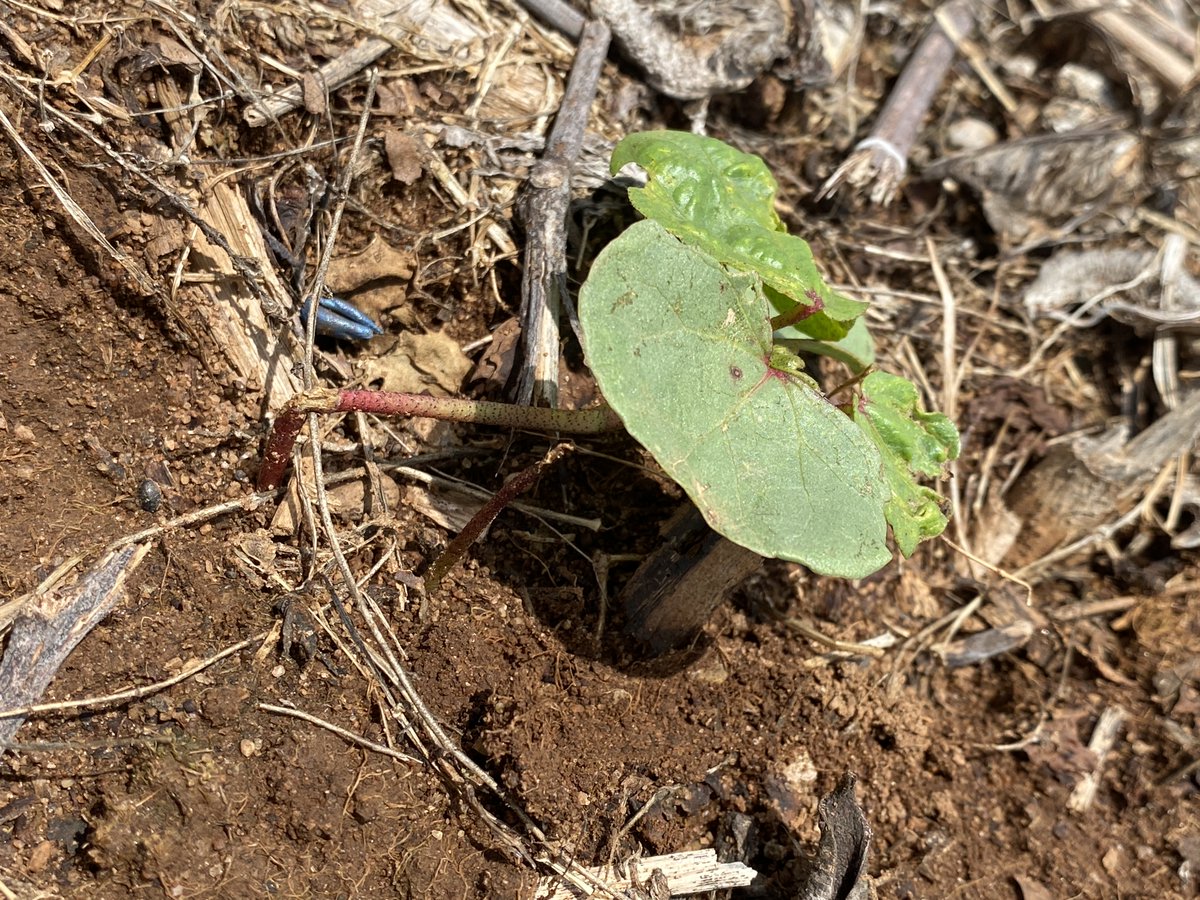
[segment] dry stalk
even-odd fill
[[[865,643],[840,640],[826,635],[818,629],[795,617],[789,617],[782,620],[789,628],[806,638],[816,643],[840,654],[872,658],[878,658],[885,655],[885,649],[877,646]]]
[[[858,143],[851,154],[826,181],[817,194],[818,199],[832,195],[843,183],[857,189],[868,189],[870,202],[885,205],[891,202],[907,170],[908,158],[920,127],[938,89],[956,54],[956,45],[941,23],[951,23],[956,33],[962,35],[969,32],[974,22],[975,14],[971,0],[951,0],[940,12],[937,22],[929,29],[908,61],[882,109],[870,134]]]
[[[1127,715],[1124,709],[1119,706],[1105,708],[1101,714],[1089,741],[1088,748],[1096,759],[1094,768],[1074,787],[1067,801],[1068,808],[1077,813],[1087,812],[1094,801],[1107,757],[1116,741],[1118,733]]]
[[[982,604],[983,598],[982,593],[974,598],[964,606],[954,610],[927,625],[902,643],[894,658],[892,667],[886,679],[886,692],[889,697],[895,696],[902,684],[902,679],[908,669],[922,653],[936,643],[935,634],[944,629],[958,629],[968,618],[976,613]]]
[[[941,409],[951,421],[958,421],[958,392],[968,360],[964,356],[961,365],[956,364],[957,348],[957,313],[958,305],[956,295],[948,280],[932,238],[926,237],[926,249],[929,256],[931,270],[943,301],[942,330],[942,375],[943,385]],[[961,493],[961,482],[958,477],[960,456],[950,462],[947,482],[956,537],[961,544],[968,546],[969,522],[965,519]]]
[[[571,193],[571,171],[580,154],[591,107],[610,40],[609,28],[601,22],[591,21],[586,24],[557,117],[546,142],[546,152],[531,173],[525,202],[527,234],[521,310],[523,361],[516,383],[515,400],[524,405],[545,403],[557,407],[560,345],[559,316],[567,296],[566,273],[566,222]]]
[[[421,760],[397,751],[390,747],[379,744],[318,717],[293,708],[264,703],[259,703],[258,708],[266,712],[293,717],[311,723],[340,737],[357,746],[402,762],[416,764]]]
[[[562,0],[518,0],[523,7],[545,24],[557,30],[573,40],[578,40],[587,21],[583,14]]]
[[[241,651],[261,643],[270,636],[270,632],[263,632],[226,647],[217,653],[187,667],[174,676],[151,684],[129,688],[109,694],[82,698],[77,700],[51,702],[0,711],[0,718],[34,715],[50,712],[59,712],[82,709],[97,709],[108,706],[125,703],[158,693],[184,681]]]
[[[662,896],[656,893],[647,894],[646,889],[639,884],[638,872],[649,874],[660,872],[672,898],[690,895],[717,896],[717,892],[748,886],[758,873],[741,862],[719,862],[715,850],[709,848],[660,856],[648,857],[630,861],[626,871],[618,871],[618,867],[611,865],[583,870],[595,883],[597,887],[582,888],[576,885],[559,884],[555,879],[543,879],[536,888],[531,900],[581,900],[598,895],[617,898]]]

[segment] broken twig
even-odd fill
[[[821,187],[817,199],[831,196],[844,183],[856,188],[871,187],[868,195],[872,203],[885,205],[891,202],[907,170],[908,157],[920,127],[936,93],[956,55],[956,44],[940,22],[948,22],[958,35],[966,34],[975,22],[972,4],[963,0],[952,0],[944,8],[909,59],[883,107],[870,134],[858,143],[852,153]]]
[[[524,260],[521,313],[524,358],[515,389],[515,401],[526,406],[543,402],[557,407],[559,355],[559,317],[566,292],[566,221],[571,192],[570,169],[579,156],[590,109],[596,93],[599,75],[608,50],[610,35],[607,25],[592,20],[585,25],[560,109],[546,144],[546,154],[533,169],[524,201],[528,241]]]

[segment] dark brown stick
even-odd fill
[[[763,557],[729,541],[712,531],[695,508],[688,506],[665,527],[664,544],[641,564],[622,593],[620,601],[626,613],[624,633],[649,655],[656,655],[688,645],[729,592],[759,568]]]
[[[425,589],[430,592],[435,590],[448,572],[466,553],[470,547],[505,508],[520,496],[532,489],[546,469],[572,448],[570,444],[559,444],[554,447],[537,463],[509,479],[471,519],[430,567],[425,576]]]
[[[545,24],[559,31],[572,40],[579,40],[587,21],[583,14],[562,0],[517,0],[524,8]]]

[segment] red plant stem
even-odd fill
[[[518,406],[498,402],[434,397],[428,395],[366,390],[334,390],[318,388],[294,396],[281,411],[268,438],[258,477],[258,490],[274,490],[281,482],[297,436],[310,412],[329,413],[358,411],[386,415],[421,417],[549,432],[591,434],[620,430],[623,426],[615,412],[607,406],[580,410],[568,410]]]
[[[777,331],[800,322],[824,309],[824,301],[813,290],[805,290],[806,297],[810,302],[809,304],[799,303],[789,311],[782,313],[771,318],[770,323],[772,331]]]
[[[469,548],[504,509],[518,497],[532,488],[545,470],[572,448],[570,444],[559,444],[552,448],[539,462],[520,472],[505,483],[471,519],[429,568],[424,579],[425,589],[430,592],[435,590],[448,572],[466,553]]]

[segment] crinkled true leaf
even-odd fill
[[[800,305],[809,312],[793,326],[806,335],[821,340],[837,340],[845,336],[850,324],[866,310],[866,304],[851,300],[832,290],[821,276],[807,242],[788,233],[773,207],[778,185],[763,161],[754,155],[745,154],[716,139],[684,132],[654,131],[631,134],[618,143],[612,155],[612,172],[633,161],[648,172],[647,187],[629,189],[631,202],[644,216],[656,220],[682,241],[700,247],[717,260],[732,267],[757,273],[774,292],[768,292],[777,313],[787,313]]]
[[[580,293],[580,315],[589,363],[605,397],[631,432],[689,495],[711,526],[729,539],[762,555],[798,561],[823,574],[863,577],[890,561],[884,510],[891,498],[878,450],[862,429],[832,404],[803,376],[779,370],[779,348],[772,348],[769,306],[757,274],[728,271],[703,251],[678,240],[653,221],[642,221],[629,228],[599,254]]]
[[[920,541],[941,534],[947,523],[938,494],[929,488],[917,484],[915,475],[938,476],[945,463],[957,457],[960,449],[959,436],[954,424],[944,414],[922,410],[916,386],[904,379],[884,372],[872,372],[861,383],[862,395],[854,410],[853,417],[880,450],[892,496],[886,507],[886,515],[898,547],[905,556],[910,555]]]

